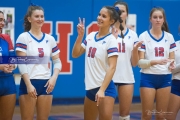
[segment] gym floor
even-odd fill
[[[83,120],[83,104],[73,104],[75,105],[69,104],[71,105],[53,105],[51,111],[51,113],[48,120]],[[131,111],[130,116],[131,116],[131,120],[141,120],[141,104],[139,103],[133,103],[131,107]],[[20,117],[20,110],[18,105],[17,105],[14,112],[13,120],[18,120],[22,119]],[[118,120],[119,115],[118,114],[118,104],[115,104],[114,108],[113,119],[114,120]],[[179,120],[180,118],[180,113],[179,113],[176,120]],[[152,111],[153,116],[152,119],[153,120],[155,120],[155,117]],[[34,117],[34,120],[35,120],[36,117]]]

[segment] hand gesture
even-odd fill
[[[85,29],[84,27],[85,23],[85,19],[84,17],[82,21],[80,17],[79,18],[79,24],[77,26],[78,35],[80,36],[84,36],[84,30],[85,32],[84,28]]]
[[[12,71],[15,69],[15,64],[9,64],[9,69],[7,70]]]
[[[9,69],[10,66],[7,64],[1,64],[0,67],[3,72],[8,73],[12,73],[12,70]]]
[[[160,65],[165,65],[169,62],[171,61],[168,59],[160,59],[162,60],[158,60],[157,63]]]
[[[96,102],[97,100],[97,106],[99,106],[99,105],[102,100],[102,98],[103,100],[105,96],[103,91],[99,90],[96,94],[95,99]]]
[[[141,46],[143,42],[144,41],[139,41],[134,44],[134,49],[138,49],[140,46],[141,48]]]
[[[56,80],[54,77],[51,77],[48,81],[44,87],[47,87],[46,91],[47,93],[48,94],[52,92],[55,86]]]
[[[176,68],[175,63],[175,62],[176,61],[172,60],[169,65],[168,67],[169,71],[171,71],[175,69]]]
[[[118,31],[113,25],[112,29],[112,33],[117,40],[118,37]]]
[[[37,93],[35,88],[32,84],[28,86],[27,87],[27,92],[30,97],[37,99]]]

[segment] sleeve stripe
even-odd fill
[[[177,46],[176,45],[175,43],[174,43],[170,45],[170,49],[171,49]]]
[[[141,49],[146,49],[146,46],[145,45],[141,45]]]
[[[56,52],[56,51],[60,49],[56,46],[56,48],[55,46],[52,50],[52,53]]]
[[[86,46],[87,45],[87,41],[85,39],[83,42],[85,45]]]
[[[115,52],[118,52],[118,50],[115,46],[115,48],[111,48],[107,50],[108,54]]]
[[[20,48],[27,49],[27,45],[21,43],[17,43],[16,46],[18,48]]]

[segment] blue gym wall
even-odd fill
[[[45,17],[46,21],[50,21],[52,24],[52,30],[51,32],[55,39],[59,39],[56,32],[57,28],[57,22],[67,22],[71,23],[72,27],[71,33],[69,36],[69,45],[67,49],[67,56],[72,66],[69,73],[63,73],[59,75],[54,92],[54,98],[83,98],[85,94],[84,85],[84,55],[76,59],[72,58],[71,54],[72,48],[77,36],[76,26],[78,23],[78,17],[85,17],[86,21],[85,25],[87,26],[93,21],[95,21],[100,9],[105,5],[112,5],[116,0],[31,0],[34,3],[43,7],[45,11]],[[136,30],[138,35],[149,28],[150,23],[149,20],[149,14],[152,7],[157,6],[162,6],[165,10],[167,19],[170,31],[174,36],[175,40],[179,40],[178,31],[178,27],[180,23],[180,17],[179,13],[180,9],[179,7],[180,3],[180,0],[126,0],[129,6],[129,14],[137,14],[137,26]],[[1,0],[0,7],[15,7],[15,37],[14,35],[15,41],[19,34],[23,32],[23,18],[26,12],[28,5],[29,7],[30,0],[5,0]],[[139,96],[139,79],[140,75],[139,70],[141,69],[137,68],[133,68],[136,80],[134,92],[134,96]],[[59,41],[64,41],[68,39],[62,39]],[[59,56],[62,58],[65,56],[61,55]],[[61,50],[62,54],[64,52]],[[63,66],[64,68],[67,66]],[[61,42],[58,43],[61,44]]]

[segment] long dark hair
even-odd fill
[[[124,5],[126,7],[127,15],[129,11],[127,3],[119,0],[120,1],[116,1],[113,6],[115,7],[117,5]],[[122,21],[121,17],[119,19],[120,25],[120,27],[122,40],[123,43],[124,35],[122,31],[124,30],[123,24],[122,26],[123,20]],[[120,17],[121,16],[121,11],[120,9],[119,11],[117,11],[119,15]],[[126,21],[125,22],[126,24]]]
[[[44,9],[40,6],[33,6],[35,5],[31,6],[33,5],[29,6],[26,14],[24,17],[24,22],[23,27],[24,25],[24,31],[29,31],[31,28],[31,24],[28,20],[28,17],[32,17],[31,16],[33,12],[33,11],[37,10],[41,10],[44,11]]]
[[[161,30],[164,31],[169,32],[168,24],[166,19],[165,10],[161,7],[156,7],[152,8],[152,9],[150,13],[150,18],[151,18],[153,13],[158,10],[159,11],[161,11],[163,15],[164,21],[163,26],[162,24]],[[150,27],[152,27],[151,25]]]

